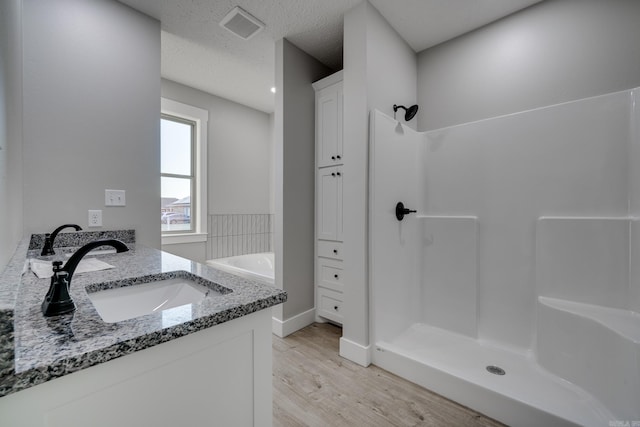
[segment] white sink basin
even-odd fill
[[[116,248],[112,248],[108,247],[110,248],[105,248],[95,249],[87,253],[85,256],[97,256],[104,255],[113,254],[117,253],[115,249]],[[71,253],[65,253],[65,258],[70,258],[73,254],[73,252],[69,252]]]
[[[136,284],[97,291],[88,293],[89,298],[103,320],[108,323],[113,323],[177,307],[201,302],[205,298],[209,296],[222,295],[223,293],[201,284],[190,278],[179,277],[153,281],[148,283]]]

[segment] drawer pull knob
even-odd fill
[[[334,274],[334,278],[337,279],[338,279],[338,274]]]
[[[338,252],[337,248],[336,250],[335,248],[333,251],[334,254],[337,254]]]
[[[338,308],[337,304],[335,307],[334,305],[334,310],[337,311],[338,311],[339,306]]]

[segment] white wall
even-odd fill
[[[23,222],[22,215],[23,194],[22,189],[22,100],[21,96],[22,88],[22,9],[20,0],[2,0],[0,4],[0,198],[3,207],[0,211],[0,272],[4,269],[22,235]]]
[[[274,117],[275,151],[275,226],[276,286],[288,292],[288,301],[273,312],[276,319],[283,321],[314,309],[314,234],[315,142],[315,93],[311,83],[330,74],[331,70],[286,40],[281,38],[276,44],[276,101]]]
[[[260,111],[166,79],[162,79],[161,89],[163,97],[201,108],[209,111],[208,142],[208,214],[225,214],[232,213],[255,214],[271,213],[269,201],[272,190],[269,178],[272,169],[270,115]]]
[[[640,85],[640,2],[633,0],[557,0],[542,2],[480,29],[420,53],[418,61],[418,99],[420,107],[418,118],[420,130],[428,130],[453,125],[636,87]]]
[[[344,24],[344,179],[343,195],[344,217],[345,303],[345,312],[340,354],[364,364],[369,363],[361,358],[349,356],[355,352],[363,355],[369,342],[368,313],[367,249],[368,177],[368,113],[374,108],[393,116],[393,104],[409,106],[416,103],[417,63],[416,55],[373,6],[366,1],[345,13]],[[416,127],[415,120],[408,125]]]
[[[270,166],[269,175],[269,186],[270,190],[269,199],[269,213],[275,213],[275,190],[276,180],[275,165],[276,161],[275,138],[275,114],[271,113],[269,116],[269,147],[270,157],[269,168]]]
[[[630,195],[629,200],[629,214],[632,220],[630,224],[630,261],[629,265],[630,269],[629,273],[630,293],[630,308],[636,312],[640,312],[640,263],[636,262],[640,257],[640,89],[635,89],[632,101],[632,113],[631,122],[633,126],[630,130],[631,137],[628,161],[629,161],[629,191]]]
[[[24,234],[49,231],[61,224],[72,222],[87,227],[87,209],[102,209],[104,229],[135,228],[139,242],[155,247],[160,247],[158,212],[160,203],[159,157],[160,63],[160,27],[158,22],[115,1],[54,0],[50,1],[24,0],[24,89],[23,93],[24,109],[24,175]],[[127,206],[118,208],[104,206],[104,189],[126,189]]]

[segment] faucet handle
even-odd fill
[[[53,261],[52,264],[54,273],[60,272],[62,270],[62,266],[63,262],[61,261]]]
[[[61,315],[74,312],[76,309],[75,305],[69,293],[69,286],[68,273],[63,270],[61,271],[56,271],[52,277],[50,287],[41,305],[41,310],[45,317]]]
[[[46,232],[44,237],[45,239],[42,251],[41,252],[41,256],[45,256],[54,255],[55,253],[53,249],[51,234]]]

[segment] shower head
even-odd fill
[[[395,103],[393,107],[394,113],[394,120],[395,118],[395,114],[399,108],[401,108],[405,110],[405,121],[410,121],[416,114],[418,110],[418,105],[414,105],[408,108],[405,107],[401,105],[395,105]]]

